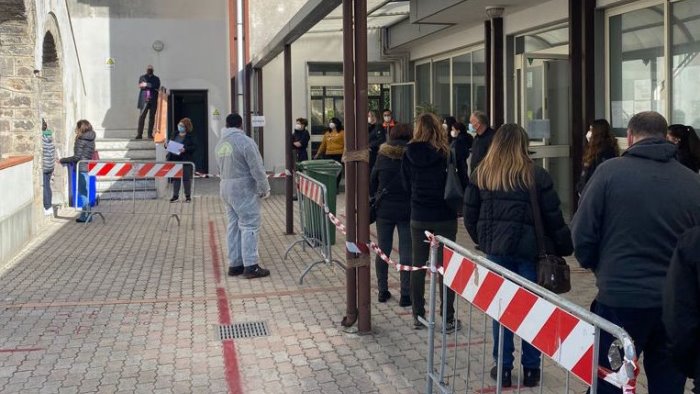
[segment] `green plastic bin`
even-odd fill
[[[336,215],[337,176],[342,172],[343,166],[334,160],[308,160],[297,163],[297,169],[312,178],[322,183],[326,187],[327,193],[326,199],[330,212]],[[331,223],[330,228],[330,241],[333,246],[335,243],[336,228]],[[305,212],[307,222],[310,222],[310,216],[313,212]]]

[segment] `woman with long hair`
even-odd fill
[[[457,214],[446,202],[444,198],[447,174],[447,163],[450,149],[447,140],[447,134],[442,128],[440,121],[434,114],[425,113],[418,116],[415,123],[415,130],[412,140],[408,143],[402,165],[402,175],[404,186],[410,197],[410,206],[411,210],[410,221],[412,245],[412,262],[414,266],[425,266],[428,262],[430,247],[425,241],[425,230],[440,235],[452,240],[456,240],[457,226]],[[425,316],[425,302],[424,295],[426,270],[411,271],[411,299],[413,308],[414,328],[419,329],[424,328],[418,317]],[[442,329],[448,333],[460,329],[461,325],[454,317],[454,292],[448,289],[446,297],[442,293],[442,286],[440,285],[442,305],[441,311],[446,314],[447,325]]]
[[[95,143],[96,135],[90,122],[86,120],[79,120],[76,124],[74,146],[74,155],[61,159],[61,163],[71,163],[76,164],[82,160],[92,160],[95,149]],[[76,174],[77,191],[76,196],[76,207],[82,208],[81,214],[76,220],[76,222],[85,222],[90,220],[90,212],[91,204],[88,193],[88,185],[89,179],[87,166],[84,162],[79,168],[75,168]]]
[[[537,279],[536,267],[538,249],[529,189],[535,188],[541,210],[544,230],[553,252],[561,256],[570,255],[573,251],[570,230],[564,221],[558,196],[553,186],[552,178],[543,168],[534,165],[528,154],[528,136],[518,124],[507,124],[498,129],[488,152],[477,168],[465,193],[464,224],[471,237],[487,255],[488,259],[532,281]],[[538,385],[540,378],[540,352],[524,341],[521,362],[524,369],[524,386],[530,387]],[[511,372],[514,360],[513,354],[514,348],[512,331],[504,330],[503,347],[503,387],[511,387]],[[494,343],[493,356],[497,361],[498,324],[494,321],[493,330]],[[491,369],[491,377],[496,378],[497,368]]]
[[[680,163],[697,173],[700,169],[700,139],[695,131],[693,127],[680,124],[674,124],[669,126],[668,130],[667,139],[668,141],[677,145],[678,149],[677,158]]]
[[[192,122],[189,118],[185,117],[179,121],[176,132],[169,141],[173,141],[183,145],[178,154],[167,153],[167,161],[186,162],[192,162],[194,159],[194,153],[197,148],[196,144],[192,135],[194,129]],[[187,164],[183,164],[183,178],[172,178],[173,188],[173,194],[170,200],[171,203],[178,201],[181,185],[184,184],[185,202],[191,202],[191,187],[193,172],[193,167]]]
[[[620,150],[616,139],[611,130],[609,122],[604,119],[597,119],[592,122],[586,135],[587,143],[583,157],[583,169],[578,183],[576,187],[578,195],[581,195],[585,186],[597,167],[606,160],[620,156]]]
[[[376,162],[370,177],[370,194],[376,197],[380,196],[380,202],[376,208],[376,223],[378,246],[387,256],[391,255],[395,228],[398,232],[400,264],[411,266],[410,200],[402,184],[400,175],[402,159],[412,135],[412,130],[409,124],[397,123],[389,132],[389,140],[379,147]],[[377,254],[375,262],[378,290],[378,301],[382,303],[387,301],[391,296],[388,287],[388,265]],[[410,271],[400,271],[400,296],[399,305],[403,307],[411,305],[410,292]]]

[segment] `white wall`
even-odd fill
[[[307,62],[343,62],[343,52],[342,33],[318,33],[312,33],[306,34],[292,45],[292,112],[293,119],[300,117],[308,118],[307,71]],[[284,79],[283,54],[281,54],[263,68],[263,89],[264,113],[266,120],[266,126],[264,130],[264,161],[267,170],[284,169],[285,158],[284,141],[285,123],[284,115]],[[373,30],[368,33],[368,62],[381,62],[379,32]]]
[[[2,200],[2,204],[0,204],[0,222],[15,213],[26,205],[32,203],[34,198],[32,173],[33,171],[33,163],[30,161],[15,166],[0,170],[0,184],[5,185],[11,185],[12,189],[12,193],[3,193]]]
[[[170,90],[185,89],[207,90],[209,106],[209,168],[215,168],[213,151],[223,122],[212,115],[217,108],[222,120],[230,107],[229,91],[228,24],[227,4],[223,1],[209,0],[197,2],[197,13],[190,13],[190,6],[176,8],[168,0],[152,0],[161,5],[167,14],[160,18],[157,5],[145,10],[146,17],[138,17],[138,9],[134,11],[135,17],[120,9],[93,13],[81,12],[73,20],[77,44],[85,77],[88,100],[80,116],[91,121],[99,137],[110,137],[129,138],[136,134],[138,111],[136,107],[138,95],[138,77],[145,73],[146,65],[153,64],[162,85]],[[157,52],[151,47],[157,39],[165,44],[163,51]],[[109,57],[115,59],[115,67],[107,67],[106,61]]]

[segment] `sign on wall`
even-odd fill
[[[251,117],[251,123],[252,127],[265,127],[265,116],[261,116],[255,115]]]

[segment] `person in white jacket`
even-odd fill
[[[258,237],[261,223],[260,206],[260,200],[270,197],[270,187],[259,150],[254,141],[242,131],[242,117],[237,114],[229,114],[226,119],[226,128],[222,130],[222,136],[215,149],[217,162],[221,178],[220,185],[220,195],[225,205],[228,218],[227,237],[228,243],[229,265],[228,276],[235,276],[242,275],[247,279],[259,278],[269,276],[270,271],[259,266]]]

